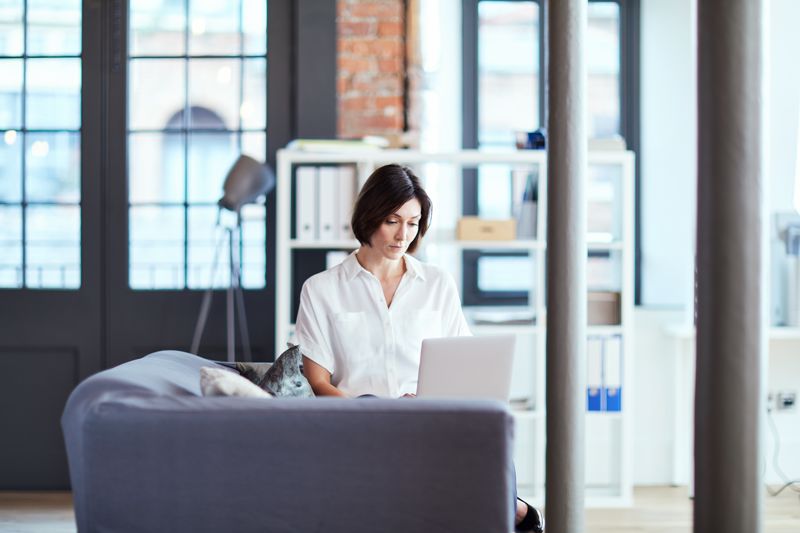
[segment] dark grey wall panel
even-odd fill
[[[68,469],[60,425],[60,418],[67,399],[78,380],[78,354],[76,350],[64,349],[4,349],[0,353],[0,373],[4,378],[4,385],[0,389],[0,423],[3,455],[0,459],[0,490],[51,489],[69,489]]]
[[[337,60],[336,1],[298,0],[295,4],[295,57],[296,99],[295,103],[297,136],[304,138],[335,138],[337,130],[336,73]]]

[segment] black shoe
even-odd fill
[[[515,532],[521,532],[544,533],[545,522],[542,513],[537,509],[533,507],[523,500],[519,498],[518,499],[527,506],[527,513],[521,522],[515,526]]]

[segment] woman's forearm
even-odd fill
[[[322,382],[312,383],[311,385],[314,392],[316,396],[346,397],[344,393],[335,386],[330,383]]]

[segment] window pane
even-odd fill
[[[246,205],[242,209],[242,287],[249,289],[256,289],[265,287],[266,262],[266,210],[264,206],[258,205]]]
[[[238,154],[235,134],[229,133],[192,133],[189,138],[189,203],[206,202],[216,203],[222,196],[222,187],[228,171],[236,160]]]
[[[511,169],[508,165],[486,165],[479,166],[478,194],[479,202],[479,215],[485,218],[508,218],[512,216],[511,211],[512,198]]]
[[[529,256],[483,256],[478,259],[478,287],[480,291],[526,292],[531,289],[534,278],[534,260]]]
[[[0,206],[0,288],[22,288],[22,225],[21,221],[22,213],[21,207]]]
[[[616,2],[590,2],[588,12],[587,41],[587,60],[588,80],[587,93],[589,122],[587,134],[591,137],[606,137],[620,133],[620,40],[619,7]]]
[[[31,59],[27,61],[26,84],[26,127],[30,129],[66,129],[79,130],[81,122],[81,59]]]
[[[28,42],[27,53],[33,55],[79,55],[81,51],[81,0],[27,0]]]
[[[241,36],[239,32],[240,6],[240,0],[230,0],[223,2],[203,0],[191,0],[189,6],[189,53],[193,55],[207,54],[212,55],[241,54]]]
[[[241,134],[241,140],[242,146],[241,150],[243,154],[248,155],[259,161],[266,161],[266,134],[262,132],[253,133],[249,132]]]
[[[179,128],[185,125],[172,121],[178,114],[182,116],[185,103],[184,93],[185,75],[185,60],[179,59],[142,59],[130,61],[129,70],[130,81],[129,106],[129,129],[134,130],[142,129],[159,130],[166,128],[168,124],[172,127]]]
[[[192,59],[189,65],[190,98],[189,106],[208,109],[223,119],[219,129],[239,129],[239,112],[241,96],[241,60],[235,59]],[[209,128],[207,124],[191,124],[192,128],[202,127]]]
[[[538,5],[532,2],[492,2],[479,2],[478,54],[479,84],[479,143],[481,147],[498,146],[514,146],[514,131],[531,131],[539,127],[538,98],[539,54],[538,46],[539,24]]]
[[[129,213],[130,251],[130,267],[129,278],[131,289],[180,289],[184,287],[184,251],[185,247],[184,212],[183,207],[170,207],[132,206]]]
[[[184,133],[132,133],[129,137],[129,199],[131,203],[154,202],[162,202],[183,203],[185,196]]]
[[[262,59],[250,59],[244,61],[243,101],[240,108],[241,126],[244,129],[264,129],[266,125],[266,60]]]
[[[244,45],[243,53],[247,55],[260,55],[266,53],[267,45],[266,33],[267,21],[267,2],[263,0],[243,0],[242,16]]]
[[[22,24],[23,12],[23,2],[19,0],[0,0],[0,55],[22,55],[23,51],[23,28]]]
[[[622,201],[622,168],[618,165],[591,165],[588,170],[588,186],[587,193],[588,203],[587,218],[588,240],[598,242],[609,242],[621,240],[623,206]]]
[[[214,206],[189,207],[189,232],[188,253],[189,257],[188,288],[207,288],[211,282],[214,287],[226,287],[229,282],[229,251],[227,235],[222,228],[216,228],[218,208]],[[215,250],[216,252],[216,267],[212,281],[212,271],[215,261]]]
[[[14,130],[10,130],[2,133],[2,139],[0,139],[0,201],[9,202],[21,202],[22,179],[21,164],[22,158],[23,134]]]
[[[184,0],[130,0],[130,55],[134,56],[145,55],[183,55],[185,51],[185,5]]]
[[[80,287],[80,206],[32,206],[27,208],[26,240],[27,252],[26,283],[29,288],[45,288],[74,289]]]
[[[150,266],[141,246],[134,254],[135,243],[131,232],[131,287],[135,289],[184,288],[202,289],[208,286],[215,242],[217,202],[221,196],[224,180],[231,166],[243,151],[263,161],[266,155],[266,58],[244,58],[242,54],[245,39],[248,54],[266,54],[266,2],[262,0],[237,0],[233,2],[211,2],[207,0],[131,0],[131,53],[146,55],[187,54],[179,59],[129,58],[130,99],[129,120],[129,202],[135,208],[147,203],[181,203],[185,220],[186,241],[173,243],[184,262],[181,279],[171,277],[163,265]],[[260,271],[250,275],[250,286],[263,287],[265,264],[256,257],[252,262]],[[228,269],[225,265],[224,272],[214,283],[217,287],[228,283]],[[178,42],[181,31],[189,42],[185,51]],[[237,243],[237,254],[256,254]],[[264,248],[264,232],[259,243],[252,243],[253,249]],[[167,1],[171,7],[165,11],[155,4]],[[158,20],[168,12],[169,22]]]
[[[29,133],[26,137],[26,195],[28,201],[66,202],[75,203],[80,200],[80,136],[76,133]]]
[[[0,129],[20,129],[22,126],[22,102],[21,98],[23,75],[23,61],[15,59],[0,59]]]

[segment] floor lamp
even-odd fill
[[[190,350],[194,354],[198,354],[200,343],[210,310],[214,290],[213,286],[221,251],[227,242],[229,265],[229,281],[226,293],[227,360],[231,362],[235,362],[235,319],[238,312],[241,337],[245,361],[252,361],[241,280],[241,270],[235,250],[241,234],[241,208],[245,205],[255,202],[275,187],[275,177],[270,168],[245,155],[241,155],[228,172],[223,187],[224,195],[218,202],[216,228],[225,229],[216,243],[209,286],[204,295],[197,321]],[[223,211],[231,212],[235,217],[227,217],[223,220]]]

